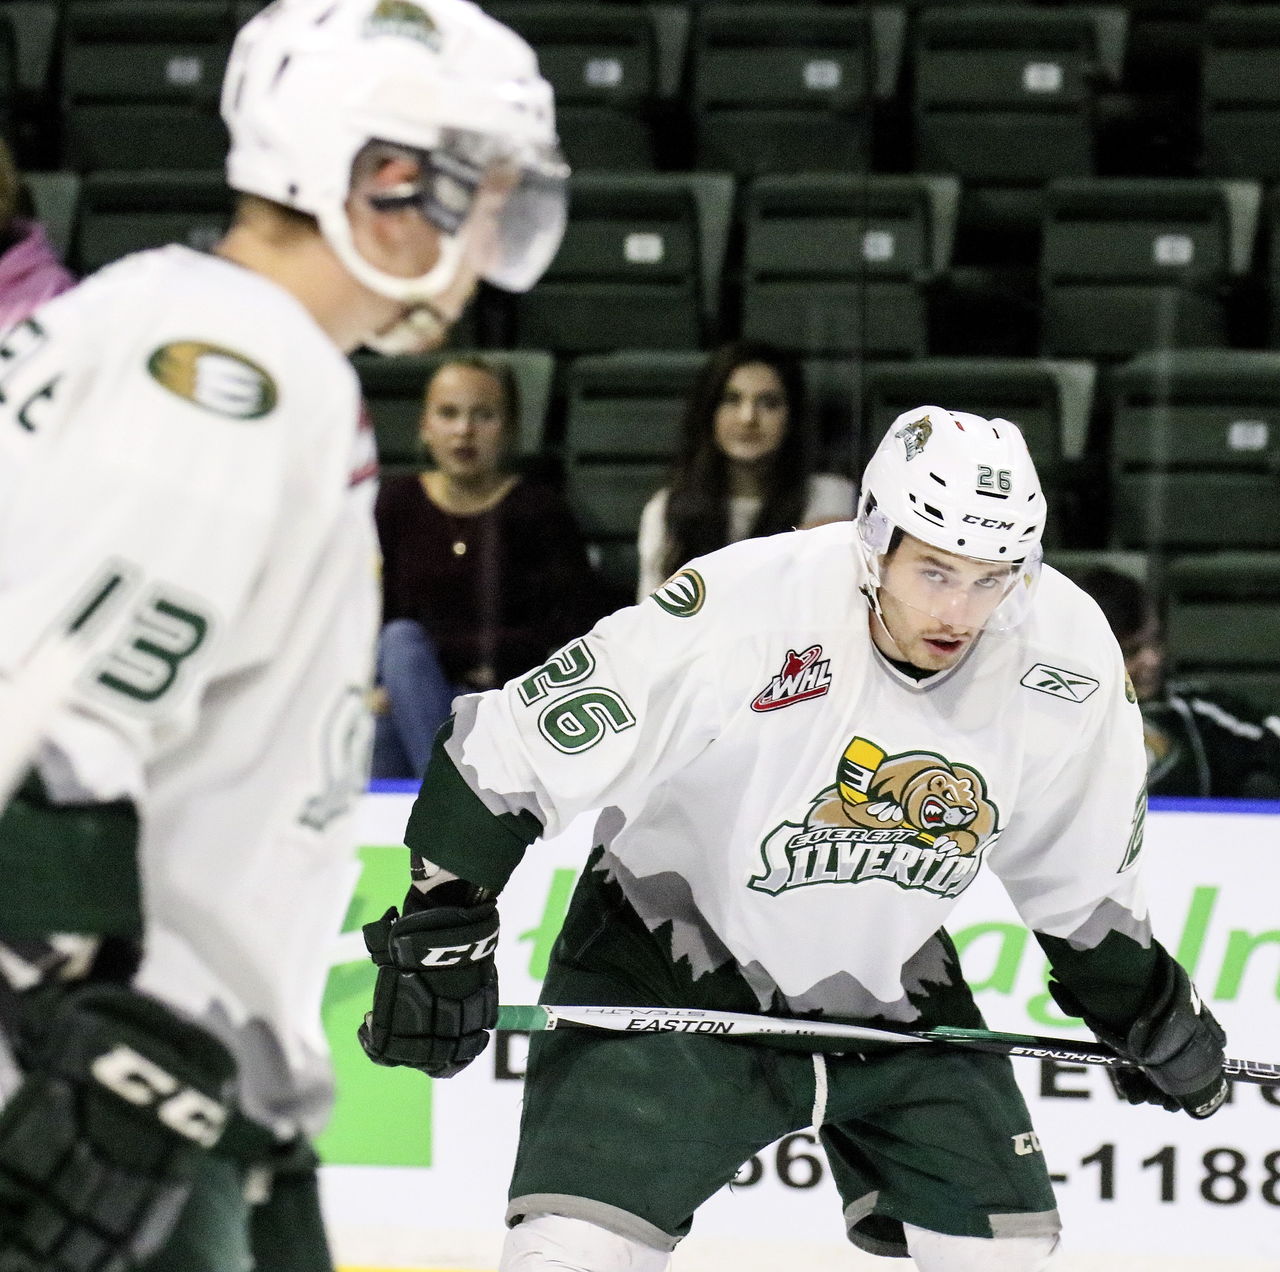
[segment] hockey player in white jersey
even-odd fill
[[[715,1008],[914,1028],[982,1025],[943,922],[980,869],[995,871],[1051,960],[1057,1000],[1142,1067],[1116,1072],[1122,1095],[1207,1117],[1224,1098],[1222,1032],[1151,931],[1139,873],[1145,798],[1141,726],[1118,648],[1095,604],[1041,561],[1045,503],[1024,439],[1014,425],[926,405],[894,421],[865,472],[858,521],[745,542],[691,562],[639,606],[613,614],[526,677],[461,701],[438,743],[406,831],[416,873],[404,907],[364,929],[380,978],[361,1037],[372,1058],[448,1076],[477,1055],[494,1021],[495,897],[531,840],[597,808],[595,848],[579,882],[544,987],[544,1002]],[[881,1255],[911,1256],[924,1272],[1031,1272],[1049,1261],[1060,1227],[1042,1154],[1027,1151],[1029,1118],[1006,1057],[893,1046],[832,1055],[680,1033],[606,1035],[568,1029],[533,1037],[501,1272],[662,1270],[699,1205],[769,1142],[813,1124],[820,1131],[853,1243]]]
[[[329,1268],[309,1138],[325,1121],[333,1092],[319,1009],[331,951],[358,872],[349,816],[366,779],[369,729],[365,705],[378,618],[373,438],[347,354],[361,343],[405,349],[440,340],[482,278],[515,291],[530,287],[553,255],[564,227],[566,170],[556,148],[551,93],[527,44],[466,0],[279,0],[245,25],[233,48],[221,97],[237,211],[225,239],[207,256],[175,245],[113,264],[0,339],[0,705],[49,683],[50,651],[77,648],[80,673],[44,720],[0,715],[0,736],[14,755],[29,731],[34,759],[0,819],[0,1034],[10,1045],[0,1124],[0,1265],[8,1272]]]

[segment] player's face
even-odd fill
[[[743,464],[757,464],[776,452],[785,435],[790,420],[784,387],[776,370],[765,363],[746,363],[736,367],[727,380],[714,416],[714,437],[717,444],[730,461]]]
[[[1142,626],[1133,634],[1119,642],[1125,663],[1125,667],[1140,702],[1159,696],[1162,689],[1164,666],[1163,632],[1158,615],[1152,612],[1148,614]]]
[[[934,547],[908,535],[883,560],[879,595],[881,618],[871,614],[871,629],[874,642],[887,656],[927,671],[941,671],[955,664],[969,648],[1005,595],[1011,582],[1011,567],[954,554]]]
[[[501,383],[488,371],[460,364],[445,364],[430,381],[421,422],[421,436],[438,468],[445,476],[462,483],[481,481],[501,472],[506,432],[506,405]]]

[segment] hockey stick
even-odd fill
[[[595,1006],[500,1006],[498,1024],[499,1030],[539,1032],[567,1025],[636,1033],[686,1032],[718,1036],[768,1035],[799,1038],[818,1038],[848,1041],[855,1050],[857,1042],[935,1043],[1013,1056],[1109,1067],[1138,1067],[1102,1043],[943,1026],[919,1032],[897,1031],[860,1025],[682,1008]],[[1223,1066],[1228,1078],[1261,1085],[1280,1084],[1280,1065],[1246,1060],[1228,1059]]]

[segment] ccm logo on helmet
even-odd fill
[[[972,514],[966,514],[962,519],[964,523],[977,525],[983,528],[1005,530],[1012,530],[1015,523],[991,518],[985,518]]]
[[[462,945],[433,947],[419,962],[429,968],[454,966],[467,962],[477,962],[494,954],[499,934],[495,932],[479,941]]]

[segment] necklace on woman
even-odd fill
[[[422,475],[421,480],[426,495],[444,516],[448,526],[452,555],[461,558],[469,552],[465,526],[475,518],[498,504],[518,481],[518,475],[505,475],[489,489],[478,493],[458,489],[454,483],[449,482],[438,472],[429,472]]]

